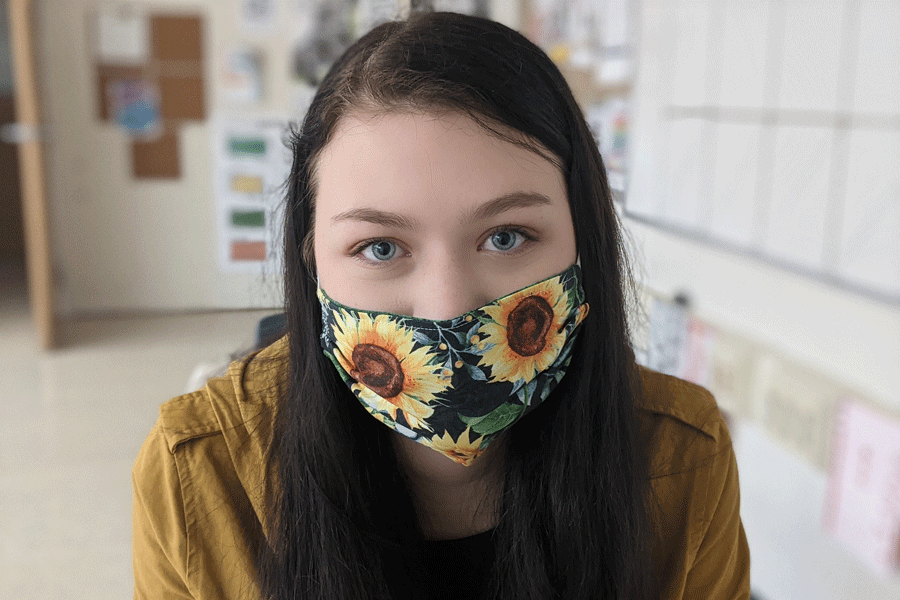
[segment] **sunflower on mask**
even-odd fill
[[[436,357],[423,347],[414,350],[413,332],[392,321],[387,314],[377,315],[373,318],[364,314],[355,319],[343,311],[335,311],[332,329],[335,343],[333,355],[343,368],[356,382],[350,388],[368,406],[383,413],[388,413],[396,422],[399,411],[410,428],[431,429],[425,420],[433,414],[433,408],[429,404],[451,385]]]
[[[498,300],[481,309],[489,318],[482,323],[478,332],[481,337],[481,347],[485,348],[478,365],[491,367],[491,381],[506,381],[514,383],[530,380],[553,364],[562,350],[567,338],[564,326],[570,315],[569,297],[559,277],[555,277]]]
[[[423,438],[422,443],[431,448],[443,454],[452,460],[465,466],[469,466],[483,451],[482,443],[484,439],[483,436],[473,439],[470,428],[466,428],[455,441],[447,430],[442,436],[435,435],[430,438]]]
[[[332,300],[320,287],[317,291],[322,308],[321,342],[323,350],[353,393],[374,418],[401,434],[431,448],[464,465],[469,465],[500,433],[513,425],[524,413],[544,401],[563,376],[578,327],[587,313],[579,267],[576,263],[564,271],[457,317],[441,321],[351,308]]]

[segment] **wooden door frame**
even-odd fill
[[[57,346],[56,310],[53,285],[48,202],[46,189],[45,168],[41,136],[41,118],[39,101],[34,38],[34,2],[30,0],[9,0],[10,43],[14,78],[14,92],[17,126],[20,133],[18,146],[28,291],[32,316],[41,346],[46,350]]]

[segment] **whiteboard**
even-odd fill
[[[900,51],[900,2],[821,0],[814,3],[802,0],[680,0],[643,2],[641,20],[629,184],[624,207],[627,217],[893,304],[900,304],[900,77],[895,64]]]

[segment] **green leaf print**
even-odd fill
[[[477,319],[480,324],[498,324],[495,320],[488,315],[483,313],[477,314]]]
[[[569,310],[573,307],[577,306],[581,304],[580,300],[578,297],[578,291],[576,287],[573,287],[568,290],[567,295],[567,299],[568,303],[567,310]]]
[[[473,380],[482,381],[487,381],[486,376],[482,370],[469,364],[466,364],[465,367],[469,373]]]
[[[427,334],[416,329],[413,333],[413,339],[418,343],[423,346],[429,347],[432,345],[433,341]]]
[[[479,417],[472,417],[460,416],[461,420],[473,430],[480,435],[487,435],[495,433],[505,428],[517,419],[525,408],[523,405],[507,403],[504,403],[486,415]]]

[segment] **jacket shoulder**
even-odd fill
[[[641,432],[650,452],[651,473],[655,476],[681,472],[697,467],[723,451],[731,449],[731,441],[727,426],[712,394],[701,386],[645,368],[640,366],[640,371],[643,395],[638,405],[638,415]]]
[[[274,407],[282,386],[282,378],[286,357],[286,341],[282,339],[270,346],[232,363],[223,376],[210,379],[201,390],[179,396],[164,403],[160,406],[158,427],[166,442],[170,452],[174,452],[179,445],[190,440],[225,433],[245,426],[263,413]]]

